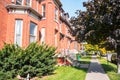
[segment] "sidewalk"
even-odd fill
[[[101,65],[100,63],[99,65],[99,62],[97,58],[95,57],[97,56],[92,56],[92,59],[89,67],[88,72],[86,76],[86,79],[84,80],[110,80],[106,73],[104,71]]]

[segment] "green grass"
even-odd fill
[[[90,56],[86,55],[88,56],[82,56],[80,60],[80,63],[83,64],[90,64],[91,56],[89,55]]]
[[[62,67],[58,67],[54,73],[53,75],[43,77],[43,78],[37,80],[85,80],[85,76],[86,76],[87,69],[78,69],[73,67],[67,66],[60,66]]]
[[[88,69],[86,68],[77,68],[69,66],[60,66],[62,67],[57,67],[57,68],[53,74],[48,76],[44,76],[44,77],[37,79],[40,80],[85,80],[86,74]],[[91,57],[89,56],[85,57],[83,57],[82,56],[81,61],[83,64],[87,64],[91,62],[90,61]]]
[[[111,63],[106,61],[106,60],[102,58],[100,59],[99,59],[102,65],[102,66],[107,74],[109,76],[110,80],[120,80],[120,74],[117,74],[117,65]]]

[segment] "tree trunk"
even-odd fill
[[[118,58],[117,63],[117,72],[120,73],[120,44],[118,42],[117,49],[117,60]]]

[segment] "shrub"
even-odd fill
[[[55,68],[54,68],[56,61],[53,57],[55,53],[56,48],[49,46],[45,44],[40,45],[36,43],[31,43],[26,49],[22,49],[22,48],[16,45],[9,44],[5,44],[5,46],[0,51],[0,71],[1,69],[0,75],[4,75],[0,78],[2,79],[2,77],[9,79],[13,78],[17,75],[19,74],[20,75],[23,77],[26,77],[28,73],[29,73],[31,77],[35,77],[36,76],[40,77],[40,76],[49,74],[54,71]],[[8,75],[9,73],[9,77]]]

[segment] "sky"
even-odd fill
[[[76,16],[75,13],[76,10],[80,10],[85,11],[86,9],[87,8],[83,7],[83,2],[89,1],[87,0],[60,0],[63,5],[64,6],[62,6],[66,13],[67,12],[68,12],[70,16],[70,17],[75,16]]]

